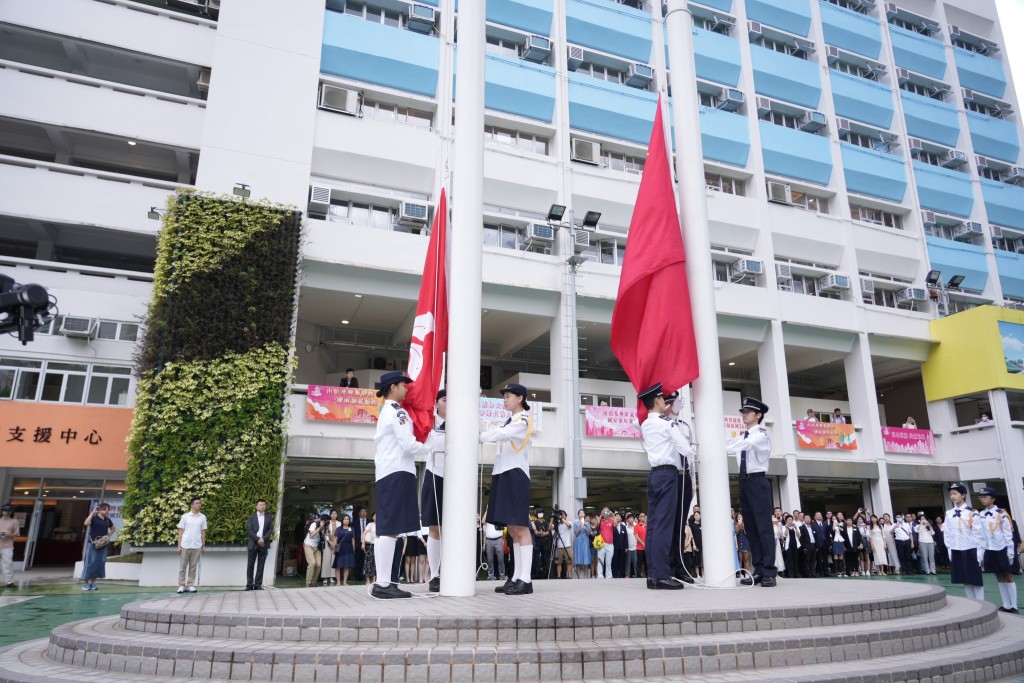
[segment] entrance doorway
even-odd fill
[[[828,511],[835,513],[841,512],[847,517],[852,517],[859,508],[867,507],[868,493],[867,482],[863,480],[848,480],[800,478],[798,483],[801,503],[803,512],[811,513],[822,512],[823,516]]]

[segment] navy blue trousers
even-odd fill
[[[686,518],[693,496],[692,482],[689,467],[677,475],[677,504],[674,519],[673,531],[669,561],[670,575],[682,578],[687,575],[684,567],[682,552],[684,541],[684,526],[688,523]]]
[[[679,542],[673,539],[673,534],[679,522],[678,513],[680,498],[680,477],[676,469],[653,470],[649,473],[647,485],[648,507],[648,527],[645,545],[650,578],[658,580],[666,580],[672,576],[673,568],[672,562],[673,546]]]
[[[776,541],[771,521],[772,511],[771,486],[766,476],[759,475],[749,478],[740,478],[739,487],[741,512],[750,545],[753,574],[765,577],[775,577],[777,573],[775,547]]]

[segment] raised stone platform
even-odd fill
[[[493,583],[479,583],[480,594],[473,598],[420,597],[410,600],[374,601],[359,587],[205,593],[128,604],[119,616],[72,623],[55,629],[50,638],[17,645],[0,652],[0,681],[123,681],[210,680],[382,682],[467,681],[647,680],[880,682],[885,681],[992,681],[1024,676],[1024,618],[998,613],[992,604],[948,597],[941,587],[892,581],[784,580],[776,589],[649,591],[636,580],[537,581],[533,596],[511,597],[492,593]]]

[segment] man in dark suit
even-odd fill
[[[273,532],[273,521],[266,511],[266,501],[261,499],[256,503],[256,512],[252,513],[248,519],[246,531],[248,539],[247,550],[247,565],[246,590],[262,590],[264,567]]]
[[[370,523],[367,517],[367,511],[365,507],[359,507],[356,512],[356,519],[353,525],[356,536],[355,557],[354,577],[357,582],[361,582],[364,580],[363,567],[365,559],[365,552],[362,547],[363,539],[367,525]]]
[[[358,379],[355,377],[353,368],[346,368],[345,375],[340,381],[339,387],[350,388],[358,388],[359,384]]]
[[[816,576],[826,576],[828,573],[828,557],[831,544],[831,536],[825,523],[821,512],[816,512],[812,527],[815,536],[816,548]]]
[[[811,520],[809,514],[801,513],[798,526],[799,530],[801,546],[800,551],[801,573],[804,578],[812,578],[815,574],[815,570],[817,547],[817,541],[814,529],[811,525]]]

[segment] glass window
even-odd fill
[[[351,223],[355,225],[369,225],[370,208],[368,204],[353,203],[351,209]]]
[[[387,230],[391,228],[391,212],[389,208],[376,206],[372,208],[372,227],[379,229]]]
[[[97,337],[101,339],[116,339],[117,333],[117,323],[109,321],[100,321]]]
[[[518,245],[517,234],[515,230],[504,225],[501,230],[501,247],[516,250]]]
[[[17,371],[13,369],[0,369],[0,399],[10,399],[14,391],[14,387],[16,379]]]
[[[498,226],[490,225],[484,225],[483,244],[486,246],[492,246],[496,247],[499,245],[500,230]]]
[[[130,375],[132,371],[131,367],[111,366],[93,366],[93,373],[100,373],[120,375]]]
[[[68,403],[81,403],[83,398],[86,379],[85,375],[72,374],[66,376],[64,391],[63,402]]]
[[[15,393],[15,398],[21,400],[36,400],[40,378],[40,372],[24,371],[19,372],[18,384]]]
[[[10,367],[35,368],[42,368],[42,362],[29,360],[10,358],[0,358],[0,365]]]
[[[99,404],[101,405],[106,403],[107,391],[110,379],[107,377],[94,375],[90,380],[88,393],[86,402],[89,404]]]
[[[137,340],[139,325],[128,323],[121,323],[118,338],[121,341],[126,341],[133,342]]]
[[[108,404],[120,406],[128,406],[130,380],[127,378],[113,378],[111,384],[111,389]]]

